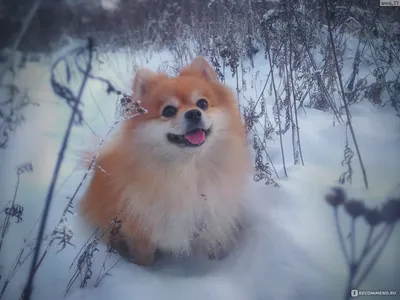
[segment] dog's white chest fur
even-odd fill
[[[163,180],[160,180],[160,173],[156,176],[154,185],[149,191],[139,187],[131,187],[126,190],[129,196],[129,212],[139,216],[143,227],[151,229],[152,243],[161,250],[177,253],[189,253],[193,245],[200,245],[210,250],[223,246],[232,241],[240,214],[242,197],[240,189],[237,185],[234,174],[227,175],[214,168],[206,168],[207,172],[202,174],[193,166],[177,170],[171,170],[163,174]],[[138,197],[142,197],[142,201],[134,201]],[[145,202],[143,197],[147,198]]]

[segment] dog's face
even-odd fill
[[[162,74],[157,74],[145,69],[139,70],[136,75],[134,83],[134,99],[140,100],[148,112],[141,116],[134,118],[131,123],[134,135],[134,142],[144,146],[160,158],[168,160],[174,160],[181,159],[193,154],[206,154],[210,151],[221,150],[228,145],[229,140],[242,127],[236,101],[231,91],[217,81],[215,72],[205,59],[200,57],[194,60],[192,64],[183,69],[179,76],[171,78]]]

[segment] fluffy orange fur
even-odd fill
[[[243,192],[251,167],[250,159],[243,126],[234,93],[227,87],[218,81],[214,70],[203,57],[197,57],[190,65],[183,68],[178,76],[172,77],[145,69],[137,70],[133,85],[133,100],[140,100],[147,113],[122,122],[121,126],[111,140],[100,152],[87,190],[81,202],[80,210],[84,218],[91,224],[98,227],[106,232],[116,217],[123,218],[119,237],[126,244],[129,256],[133,257],[135,263],[142,265],[149,265],[153,263],[156,250],[177,253],[188,253],[197,249],[213,257],[218,256],[218,251],[227,247],[235,241],[235,235],[241,220],[241,211],[244,197]],[[166,133],[184,134],[184,113],[192,109],[196,109],[202,111],[205,127],[210,128],[210,133],[203,145],[196,147],[178,147],[167,140]],[[177,108],[177,115],[168,119],[161,114],[166,105],[172,105]],[[200,98],[208,101],[208,108],[203,111],[195,104]]]

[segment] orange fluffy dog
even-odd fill
[[[215,71],[203,57],[197,57],[174,78],[146,69],[138,70],[134,79],[133,101],[140,100],[147,113],[123,122],[111,142],[100,151],[92,179],[81,203],[81,213],[90,223],[106,232],[117,215],[124,215],[119,235],[119,242],[115,243],[117,250],[132,258],[138,265],[152,265],[156,250],[178,254],[199,250],[213,258],[218,258],[220,252],[234,241],[240,224],[245,183],[251,170],[251,164],[243,126],[235,97],[231,90],[218,82]]]

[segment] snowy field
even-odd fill
[[[290,130],[284,136],[284,148],[286,152],[288,179],[283,176],[278,136],[268,143],[268,152],[279,174],[279,179],[275,179],[281,188],[265,185],[261,182],[249,186],[247,209],[249,223],[235,250],[222,261],[206,261],[200,258],[170,259],[165,258],[152,267],[144,268],[122,261],[115,255],[107,256],[104,245],[98,245],[99,251],[94,252],[92,274],[85,288],[80,288],[81,274],[66,293],[69,281],[76,273],[78,252],[85,244],[92,233],[84,230],[77,215],[67,215],[67,226],[73,233],[71,244],[61,251],[57,240],[48,247],[50,236],[44,241],[42,249],[48,252],[35,278],[33,300],[66,299],[70,300],[85,299],[171,299],[244,300],[343,299],[348,271],[337,236],[332,208],[324,201],[324,195],[346,169],[341,164],[345,142],[345,124],[333,124],[333,115],[318,110],[306,108],[299,110],[299,123],[304,165],[293,165]],[[2,299],[19,299],[30,263],[24,264],[13,272],[20,249],[29,246],[35,236],[38,222],[61,142],[71,109],[51,91],[48,67],[31,63],[18,77],[18,87],[29,89],[30,97],[41,107],[27,107],[26,121],[13,137],[7,149],[2,152],[0,159],[0,204],[3,208],[12,200],[17,180],[16,166],[32,161],[34,172],[21,175],[16,202],[24,207],[23,223],[12,222],[0,253],[2,278],[0,282],[2,287],[7,276],[13,275]],[[353,159],[353,185],[345,185],[349,195],[363,198],[370,207],[380,205],[387,195],[400,195],[400,120],[389,106],[378,110],[369,103],[365,102],[351,106],[352,119],[369,180],[369,190],[364,189],[361,171],[355,155]],[[49,234],[59,221],[66,204],[85,174],[85,170],[79,167],[78,152],[105,136],[115,120],[116,95],[108,95],[103,84],[91,80],[83,93],[85,124],[73,128],[70,142],[56,190],[47,227]],[[121,90],[129,92],[135,68],[140,65],[156,69],[165,67],[171,59],[170,53],[160,53],[129,55],[121,52],[102,55],[103,64],[96,66],[95,74],[109,79]],[[396,290],[400,294],[400,263],[398,259],[400,238],[398,225],[377,264],[360,289],[369,290]],[[255,68],[246,74],[247,90],[242,92],[241,99],[257,98],[264,84],[270,69],[262,54],[255,59]],[[359,254],[368,230],[364,219],[356,222],[357,236],[356,249]],[[348,244],[347,232],[350,227],[350,218],[341,212],[340,221]],[[271,115],[274,97],[266,95],[267,112]],[[236,89],[236,80],[227,76],[227,84]],[[73,76],[74,85],[82,79]],[[85,187],[78,192],[77,202]],[[110,268],[109,276],[101,276]],[[258,71],[258,79],[253,78]],[[100,285],[95,284],[101,278]]]

